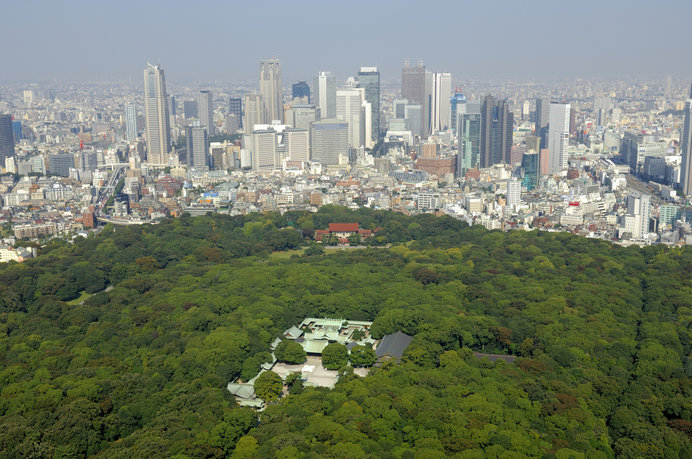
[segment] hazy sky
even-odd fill
[[[451,71],[454,78],[557,76],[656,76],[670,74],[681,78],[692,77],[692,0],[623,1],[513,0],[388,1],[274,0],[252,1],[50,0],[2,0],[0,7],[0,81],[84,81],[141,79],[145,61],[160,62],[169,81],[257,80],[259,60],[274,55],[282,60],[284,85],[299,79],[310,79],[319,70],[332,70],[341,80],[355,73],[361,65],[378,65],[384,80],[398,80],[403,60],[409,57],[414,64],[420,57],[431,71]]]

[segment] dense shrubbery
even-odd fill
[[[433,457],[464,452],[482,457],[512,451],[523,456],[638,456],[689,457],[692,410],[692,277],[692,250],[666,247],[623,248],[562,233],[490,232],[449,219],[327,207],[316,213],[259,214],[233,218],[217,215],[166,221],[156,226],[106,228],[102,234],[73,245],[51,243],[36,260],[0,266],[0,457],[52,456],[151,457],[182,456],[209,457],[248,454],[260,457],[295,457],[310,452],[330,457],[427,455]],[[335,390],[305,388],[292,377],[288,399],[263,411],[260,424],[254,411],[238,408],[225,387],[229,379],[253,377],[269,356],[269,344],[283,331],[310,315],[374,321],[370,332],[375,338],[400,330],[415,337],[401,364],[375,368],[362,380],[346,368]],[[271,252],[307,245],[303,235],[332,223],[352,221],[366,228],[383,228],[369,243],[390,247],[307,255],[293,260],[268,257]],[[517,355],[515,365],[472,358],[471,350]],[[84,291],[94,294],[82,304],[66,303]]]

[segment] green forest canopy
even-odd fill
[[[622,247],[556,232],[490,232],[452,219],[325,206],[316,214],[298,212],[255,214],[233,218],[217,215],[167,220],[156,226],[105,228],[101,234],[70,244],[52,241],[35,260],[0,265],[0,457],[171,457],[302,457],[417,457],[501,455],[563,457],[691,457],[692,377],[692,251],[688,248]],[[366,379],[345,372],[334,389],[310,388],[298,390],[260,413],[238,407],[224,386],[237,376],[255,374],[268,355],[270,343],[285,329],[310,315],[371,321],[374,338],[400,330],[414,337],[401,364],[372,369]],[[369,243],[380,247],[277,259],[268,254],[308,245],[311,230],[326,228],[329,222],[359,222],[362,228],[383,228]],[[516,355],[515,365],[472,358],[472,351]],[[85,291],[94,294],[82,304],[67,304]]]

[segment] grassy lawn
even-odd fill
[[[305,247],[300,249],[285,251],[278,251],[274,252],[270,255],[270,259],[288,259],[292,256],[290,255],[296,254],[302,256],[305,251]]]
[[[88,293],[84,291],[82,291],[79,297],[75,299],[68,302],[67,303],[71,305],[77,305],[83,302],[87,299],[93,295]]]

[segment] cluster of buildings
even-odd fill
[[[293,326],[283,332],[282,337],[277,337],[271,345],[271,361],[262,364],[258,375],[247,381],[237,380],[228,383],[227,388],[240,406],[246,406],[262,409],[266,403],[255,394],[254,383],[258,376],[266,371],[273,371],[284,380],[292,373],[297,373],[305,387],[333,387],[338,379],[338,371],[323,368],[321,356],[325,347],[331,343],[338,343],[344,345],[349,353],[356,346],[362,346],[373,349],[376,359],[375,365],[379,366],[388,361],[399,362],[402,358],[405,351],[413,339],[401,331],[382,337],[381,341],[373,339],[369,333],[372,322],[327,318],[306,318],[297,326]],[[294,365],[278,362],[273,352],[283,340],[288,340],[300,344],[307,356],[306,362]],[[362,377],[368,374],[369,368],[355,368],[354,373]]]
[[[94,230],[102,223],[139,224],[186,213],[224,212],[232,215],[265,210],[315,210],[325,204],[386,209],[412,214],[420,212],[444,213],[492,229],[531,229],[560,230],[632,244],[685,244],[691,242],[689,195],[692,184],[692,94],[668,77],[662,84],[639,81],[575,81],[569,84],[468,82],[463,89],[453,85],[451,73],[429,71],[421,62],[403,65],[399,82],[383,82],[377,67],[362,67],[340,84],[330,71],[321,71],[310,81],[299,81],[284,90],[280,59],[261,60],[258,83],[228,85],[178,85],[170,92],[161,65],[146,65],[142,87],[57,86],[0,87],[0,203],[0,225],[10,225],[16,238],[72,237]]]

